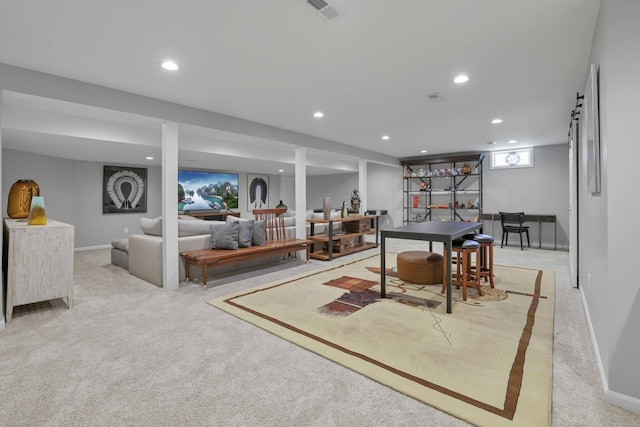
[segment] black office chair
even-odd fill
[[[523,250],[522,234],[526,232],[528,247],[530,247],[529,232],[529,226],[524,226],[524,212],[517,212],[513,213],[503,212],[499,212],[500,218],[501,218],[502,232],[501,249],[505,243],[508,245],[508,237],[509,233],[518,233],[520,236],[520,242],[521,250]]]

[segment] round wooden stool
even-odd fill
[[[405,251],[397,255],[397,273],[399,279],[408,282],[418,284],[438,284],[443,283],[443,257],[442,255],[426,251]]]
[[[480,278],[484,277],[485,282],[489,281],[491,288],[494,288],[493,271],[493,255],[494,237],[486,234],[476,234],[472,239],[480,244],[481,262],[479,276]]]
[[[452,258],[455,253],[456,272],[452,272],[452,284],[458,287],[462,286],[463,290],[463,301],[467,301],[467,286],[473,286],[477,291],[479,296],[482,296],[479,275],[475,274],[475,271],[480,271],[480,243],[473,240],[459,240],[453,242],[452,249]],[[472,257],[475,254],[476,267],[472,267]],[[443,283],[442,290],[443,294],[446,290],[446,283]]]

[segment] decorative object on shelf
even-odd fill
[[[30,211],[32,197],[39,196],[39,187],[35,181],[31,180],[17,180],[10,188],[7,207],[7,213],[10,218],[15,219],[28,218]]]
[[[468,163],[464,163],[462,169],[461,169],[463,174],[471,174],[471,167]]]
[[[426,191],[426,183],[423,181],[421,181],[419,187],[421,192],[422,191]]]
[[[346,205],[346,200],[343,200],[341,211],[341,217],[344,218],[348,217],[348,213]]]
[[[418,196],[414,196],[413,199],[413,206],[414,208],[418,208],[419,206],[419,198]]]
[[[46,216],[44,206],[44,200],[42,196],[33,196],[31,200],[31,208],[30,206],[28,225],[46,225]]]
[[[406,167],[405,172],[405,178],[410,178],[411,176],[412,171],[410,167]]]
[[[108,166],[104,165],[103,188],[103,213],[122,213],[147,212],[146,184],[147,174],[147,168],[138,168],[114,166]]]
[[[418,177],[425,177],[425,169],[421,168],[418,171]]]
[[[331,198],[327,196],[323,198],[323,216],[324,220],[330,220],[331,216]]]
[[[354,213],[359,213],[360,209],[361,201],[359,194],[358,189],[354,189],[352,193],[351,200],[351,206]]]
[[[276,209],[286,209],[284,210],[288,209],[287,205],[284,204],[282,200],[281,199],[279,203],[276,207]]]

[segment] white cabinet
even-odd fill
[[[3,263],[6,287],[6,321],[10,322],[14,306],[38,302],[58,298],[66,298],[68,308],[72,307],[74,246],[74,226],[54,220],[47,219],[47,224],[41,226],[35,225],[29,226],[26,221],[14,219],[4,219],[4,258]]]

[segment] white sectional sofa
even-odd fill
[[[156,285],[162,287],[163,262],[162,251],[162,218],[141,218],[140,223],[144,234],[131,235],[128,240],[124,239],[113,241],[112,246],[112,263],[128,269],[131,274]],[[210,224],[219,223],[223,221],[207,221],[185,215],[180,215],[178,223],[178,252],[210,248]],[[216,273],[222,273],[264,263],[273,262],[280,257],[276,257],[216,267]],[[285,214],[285,223],[287,238],[295,238],[295,212]],[[178,255],[179,277],[180,282],[185,281],[185,264],[183,258]],[[308,211],[306,215],[307,219],[315,218],[321,219],[323,214]],[[316,235],[324,232],[326,228],[323,224],[316,224],[314,231]],[[201,279],[201,273],[196,269],[191,270],[191,279]],[[332,212],[332,217],[336,219],[340,218],[340,212]],[[341,227],[341,223],[335,222],[334,229]],[[309,234],[309,224],[307,224],[307,234]]]

